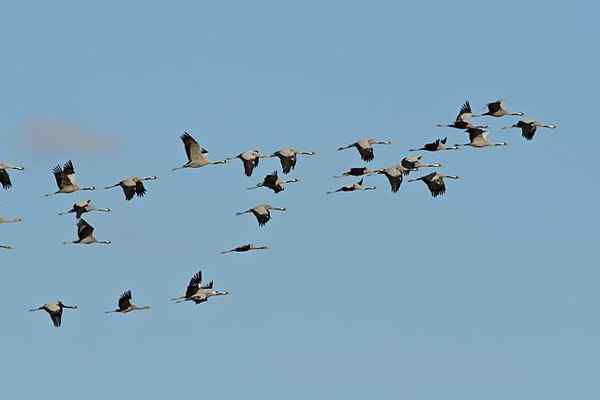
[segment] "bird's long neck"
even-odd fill
[[[444,175],[443,178],[455,179],[459,179],[459,177],[458,176],[448,175]]]
[[[227,159],[223,159],[225,160],[219,160],[210,162],[210,164],[216,165],[217,164],[225,164],[227,163]]]
[[[290,183],[294,183],[299,182],[299,179],[295,178],[294,179],[286,180],[285,182],[286,184]]]
[[[229,293],[225,291],[211,291],[207,293],[207,295],[208,297],[213,296],[221,296],[228,295]]]
[[[18,218],[13,218],[15,219],[7,220],[6,219],[5,223],[18,223],[22,222],[22,219]]]
[[[1,248],[9,250],[13,248],[12,247],[8,245],[0,245],[0,249]]]
[[[140,180],[145,181],[155,180],[158,179],[156,176],[151,176],[147,177],[144,177],[140,178]]]
[[[134,306],[133,308],[136,310],[146,310],[152,308],[148,305],[143,305],[145,306]]]
[[[525,114],[522,112],[508,112],[507,115],[516,116],[522,116]]]
[[[109,245],[113,243],[111,241],[103,240],[100,241],[96,240],[96,243],[98,244]]]
[[[96,187],[92,186],[90,187],[86,187],[80,188],[80,190],[87,191],[91,191],[96,190]]]
[[[94,210],[94,211],[105,212],[109,212],[113,211],[109,208],[97,208],[95,209]]]
[[[6,169],[19,170],[24,170],[24,168],[19,166],[10,165],[6,165]]]

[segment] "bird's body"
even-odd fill
[[[19,166],[16,166],[2,162],[0,162],[0,184],[2,185],[3,189],[7,190],[11,188],[12,184],[10,176],[8,170],[20,170],[20,171],[24,170],[24,168]]]
[[[13,247],[9,245],[6,245],[0,244],[0,248],[2,249],[9,250],[13,249]]]
[[[245,175],[249,177],[252,175],[254,169],[259,165],[259,161],[261,158],[265,158],[260,152],[259,150],[251,150],[238,154],[237,156],[228,158],[227,161],[237,158],[241,160],[243,164],[244,170]]]
[[[507,109],[506,105],[504,100],[496,100],[498,101],[491,102],[487,104],[488,111],[482,114],[484,116],[502,117],[505,116],[521,116],[525,114],[522,112],[513,112]]]
[[[425,151],[434,152],[446,150],[457,150],[460,148],[456,146],[446,146],[447,138],[447,137],[442,138],[444,139],[437,139],[433,142],[429,143],[427,143],[420,148],[416,149],[411,149],[408,151]]]
[[[114,310],[110,311],[106,311],[105,313],[120,313],[125,314],[133,311],[150,309],[150,306],[138,306],[132,303],[132,295],[130,290],[126,290],[120,297],[118,301],[118,308]]]
[[[204,148],[186,131],[182,134],[180,138],[183,142],[188,160],[188,162],[183,165],[179,167],[173,168],[173,172],[174,171],[185,168],[196,168],[203,167],[207,165],[226,164],[227,160],[214,161],[210,161],[208,157],[208,151]]]
[[[525,119],[523,120],[519,120],[517,123],[510,126],[504,127],[501,129],[519,128],[521,129],[523,138],[527,140],[532,140],[538,128],[543,128],[554,129],[558,128],[556,124],[548,124],[542,123],[532,119]]]
[[[470,121],[473,116],[476,116],[472,111],[470,104],[467,100],[462,106],[454,122],[450,124],[437,124],[438,127],[449,127],[459,129],[465,129],[475,127]],[[487,126],[477,126],[483,128],[487,128]]]
[[[63,310],[66,309],[77,309],[79,306],[70,306],[63,304],[60,300],[55,303],[48,303],[36,308],[30,309],[31,312],[41,310],[46,311],[49,315],[53,324],[57,328],[61,326]]]
[[[366,167],[353,167],[348,170],[337,176],[334,176],[334,178],[339,178],[351,176],[358,177],[364,176],[368,176],[374,174],[378,172],[378,170],[372,169],[370,169]]]
[[[303,151],[292,148],[283,148],[271,154],[268,158],[272,158],[276,157],[279,158],[282,168],[283,173],[286,174],[290,173],[295,167],[297,163],[297,155],[315,155],[316,153],[312,151]]]
[[[146,189],[143,182],[152,180],[156,180],[159,178],[156,176],[140,177],[135,176],[124,179],[114,185],[105,187],[104,189],[110,189],[119,186],[122,188],[125,198],[128,201],[132,200],[135,195],[139,197],[143,197],[146,193]]]
[[[229,295],[229,292],[223,291],[213,290],[214,281],[210,281],[207,285],[202,285],[202,272],[198,271],[190,280],[186,289],[186,293],[182,296],[171,299],[178,303],[187,301],[191,301],[197,304],[205,302],[211,297],[218,296]]]
[[[389,141],[384,141],[371,138],[362,138],[357,141],[351,144],[344,146],[338,147],[337,151],[348,149],[353,147],[356,148],[360,155],[362,160],[368,162],[373,161],[374,157],[373,145],[379,145],[377,144],[385,145],[389,145],[393,142]]]
[[[479,148],[501,146],[505,146],[508,144],[505,142],[491,142],[489,139],[489,133],[483,129],[477,128],[470,128],[466,130],[469,134],[469,138],[470,142],[465,144],[456,144],[457,147],[462,147],[467,146],[475,148]]]
[[[71,213],[75,213],[76,218],[79,219],[84,213],[93,212],[109,212],[113,211],[109,208],[98,208],[93,204],[91,200],[84,200],[73,204],[73,206],[68,210],[64,212],[59,213],[59,215],[65,215]]]
[[[350,192],[359,191],[374,190],[377,188],[374,186],[370,186],[364,185],[364,178],[360,180],[360,181],[353,184],[344,186],[336,190],[327,192],[327,194],[331,194],[339,192]]]
[[[111,241],[101,241],[97,240],[94,234],[94,228],[83,219],[82,218],[77,221],[77,228],[78,240],[70,242],[63,242],[63,244],[92,244],[96,243],[101,244],[111,244]]]
[[[265,250],[269,249],[269,246],[257,246],[254,244],[247,244],[239,246],[238,246],[229,250],[222,251],[221,254],[226,254],[236,252],[246,252],[258,250]]]
[[[286,208],[274,207],[269,204],[260,204],[245,211],[236,213],[237,216],[242,215],[248,213],[252,213],[258,221],[259,226],[264,226],[271,219],[271,215],[270,210],[282,211],[286,211]]]
[[[434,172],[427,175],[414,179],[409,180],[408,182],[423,181],[427,186],[430,192],[433,197],[437,197],[443,195],[446,191],[445,183],[443,178],[458,179],[460,177],[451,175],[446,175],[438,172]]]
[[[52,171],[56,181],[59,190],[53,193],[46,194],[46,196],[49,196],[61,193],[73,193],[82,190],[93,190],[97,189],[93,186],[89,187],[79,187],[76,180],[75,170],[71,159],[65,163],[63,167],[59,165],[55,166]]]
[[[265,176],[262,182],[258,183],[253,187],[246,188],[249,190],[255,189],[257,188],[264,187],[268,188],[272,190],[276,193],[280,193],[280,192],[285,190],[285,184],[299,182],[299,179],[295,178],[294,179],[284,180],[280,177],[278,175],[277,171],[272,172],[272,173]]]

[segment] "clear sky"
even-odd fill
[[[27,171],[12,173],[14,189],[0,194],[0,215],[26,218],[22,225],[0,225],[0,241],[16,248],[0,254],[3,321],[0,334],[2,393],[7,399],[58,396],[64,399],[148,398],[375,399],[597,399],[600,334],[597,247],[598,200],[596,109],[598,90],[598,6],[589,2],[508,2],[490,5],[485,2],[209,2],[102,2],[94,5],[63,1],[5,4],[0,21],[2,94],[0,98],[1,159],[25,165]],[[506,98],[510,107],[561,128],[541,131],[532,142],[525,142],[518,131],[497,130],[515,119],[489,119],[493,139],[509,141],[508,148],[426,154],[427,161],[443,162],[443,171],[464,178],[448,182],[446,197],[433,199],[421,183],[404,183],[399,193],[392,194],[384,177],[367,178],[377,191],[326,196],[325,192],[354,181],[331,178],[349,167],[363,165],[355,151],[338,152],[334,149],[364,136],[392,140],[394,145],[376,147],[373,167],[395,163],[411,148],[445,135],[452,144],[467,139],[459,130],[434,128],[435,123],[451,121],[465,99],[478,111],[496,98]],[[188,128],[217,160],[254,147],[268,153],[287,145],[319,152],[317,157],[301,159],[292,176],[303,179],[277,196],[267,190],[244,191],[278,166],[277,160],[263,160],[252,178],[243,177],[241,162],[171,173],[186,157],[178,137]],[[131,175],[158,175],[145,198],[126,203],[118,190],[43,198],[56,187],[49,169],[72,158],[81,184],[105,186]],[[65,247],[60,242],[75,239],[75,219],[55,214],[86,197],[115,212],[86,217],[96,228],[97,238],[113,240],[111,247]],[[191,275],[200,268],[217,287],[233,294],[201,305],[173,304],[167,300],[182,293]],[[61,329],[53,328],[47,315],[26,309],[58,298],[81,309],[65,311]],[[234,214],[262,202],[289,208],[260,230],[254,217]],[[149,312],[105,315],[125,289],[132,289],[135,302],[154,306]],[[268,252],[222,256],[219,251],[248,242],[273,246]]]

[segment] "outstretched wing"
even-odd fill
[[[62,312],[62,310],[57,310],[59,311],[54,311],[49,313],[51,319],[54,326],[57,327],[57,328],[61,326]]]
[[[145,195],[146,191],[146,190],[142,181],[137,181],[136,184],[135,189],[135,193],[138,197],[142,197]]]
[[[131,303],[132,295],[130,290],[127,290],[121,295],[118,301],[118,306],[119,310],[124,310],[130,307]]]
[[[445,194],[446,190],[445,183],[442,177],[438,176],[434,173],[427,176],[434,175],[428,179],[424,179],[424,181],[428,187],[433,197],[437,197]]]
[[[125,197],[125,199],[129,201],[129,200],[133,199],[133,198],[136,193],[136,189],[137,185],[134,187],[130,186],[122,185],[122,187]]]
[[[71,160],[69,160],[64,164],[63,169],[64,176],[66,177],[71,184],[76,184],[75,172],[73,164]]]
[[[257,156],[257,158],[250,160],[248,160],[242,159],[245,175],[249,177],[251,176],[254,168],[258,166],[259,162],[259,158]]]
[[[360,154],[362,160],[368,162],[372,161],[374,158],[374,152],[372,147],[368,147],[366,148],[359,146],[357,148]]]
[[[535,123],[531,123],[525,125],[521,127],[523,139],[524,138],[527,140],[532,140],[537,130],[537,125],[536,127]]]
[[[186,132],[180,136],[181,139],[185,147],[186,152],[188,161],[192,161],[201,157],[203,153],[207,153],[207,150],[201,147],[198,143],[189,133]]]
[[[289,172],[295,168],[297,161],[297,157],[295,154],[291,156],[281,156],[280,159],[282,167],[283,172],[284,174],[288,174]]]
[[[52,171],[55,177],[56,182],[59,189],[61,189],[66,186],[70,186],[71,182],[65,173],[60,165],[58,165],[54,167]]]
[[[197,293],[200,287],[202,280],[202,272],[198,271],[190,280],[188,285],[186,291],[185,297],[188,298],[192,296],[196,293]]]
[[[8,173],[5,169],[0,169],[0,183],[5,190],[7,190],[12,187],[12,185],[9,174]]]
[[[82,218],[78,221],[77,225],[78,231],[78,236],[80,240],[82,240],[92,235],[95,229]]]
[[[471,118],[472,114],[472,110],[469,102],[467,100],[461,107],[461,108],[458,115],[457,114],[456,121],[459,122],[466,122]]]
[[[488,109],[489,112],[493,114],[501,110],[502,108],[502,101],[500,100],[497,101],[488,103],[487,105]]]
[[[269,210],[265,210],[267,211],[263,213],[254,213],[259,224],[259,226],[263,226],[270,220],[271,216]]]
[[[398,176],[394,175],[386,174],[386,178],[387,177],[391,187],[391,191],[394,193],[398,192],[403,181],[403,174],[401,173],[397,175]]]

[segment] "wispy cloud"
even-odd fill
[[[117,149],[119,142],[118,137],[110,134],[100,134],[76,122],[55,118],[29,118],[23,122],[21,127],[22,137],[25,144],[37,153],[73,152],[88,153],[102,153],[113,152]]]

